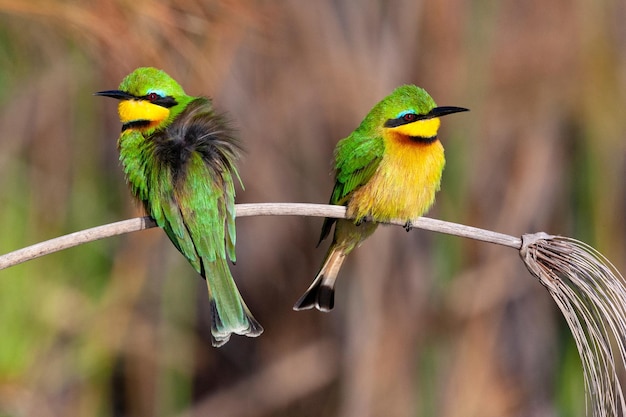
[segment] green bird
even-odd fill
[[[263,328],[253,317],[241,296],[229,270],[226,257],[235,263],[235,196],[234,179],[240,180],[235,164],[241,152],[241,147],[222,116],[214,111],[211,100],[205,97],[188,96],[181,86],[164,71],[149,67],[137,69],[123,79],[118,90],[101,91],[95,94],[119,99],[118,112],[123,127],[118,142],[119,158],[132,193],[143,205],[146,211],[165,232],[173,244],[187,259],[198,273],[206,280],[210,304],[212,343],[217,347],[226,343],[232,333],[254,337],[262,334]]]
[[[325,219],[319,243],[329,235],[331,228],[335,224],[333,240],[321,268],[312,284],[294,306],[296,311],[315,307],[321,311],[330,311],[334,305],[334,287],[337,276],[346,256],[375,231],[379,222],[398,220],[406,222],[407,231],[411,226],[411,221],[424,214],[431,206],[439,189],[442,173],[445,163],[444,150],[437,136],[441,116],[468,110],[460,107],[437,107],[434,101],[426,91],[413,85],[405,85],[396,89],[373,108],[354,132],[338,143],[335,152],[335,184],[329,204],[346,206],[348,220]]]

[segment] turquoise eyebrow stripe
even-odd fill
[[[166,97],[167,95],[166,93],[161,90],[155,89],[151,89],[147,91],[146,95],[151,93],[155,93],[162,97]]]
[[[418,113],[411,109],[407,110],[404,110],[397,115],[395,119],[403,117],[405,115],[411,113],[416,114]]]

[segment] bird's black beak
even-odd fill
[[[429,118],[436,118],[455,113],[469,111],[469,109],[460,107],[444,106],[442,107],[437,107],[431,110],[428,114]]]
[[[126,100],[135,99],[136,97],[130,94],[120,90],[109,90],[105,91],[102,91],[94,93],[94,95],[101,96],[109,97],[120,100]]]

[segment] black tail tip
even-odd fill
[[[322,284],[308,290],[295,304],[293,308],[294,310],[298,311],[316,308],[320,311],[324,312],[328,312],[332,310],[334,306],[334,288]]]
[[[264,331],[264,329],[261,325],[253,316],[249,315],[248,318],[249,324],[249,328],[245,335],[249,337],[257,337],[261,335]]]
[[[318,310],[327,312],[333,309],[334,305],[334,288],[325,285],[321,285],[319,288],[317,300],[317,306]]]
[[[229,341],[232,334],[236,334],[249,337],[257,337],[263,333],[264,329],[260,323],[256,320],[244,305],[245,313],[245,317],[238,325],[232,326],[226,326],[223,322],[219,314],[214,300],[210,300],[211,312],[211,341],[213,347],[221,347]]]

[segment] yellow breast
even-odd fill
[[[434,202],[435,194],[439,189],[442,173],[445,163],[443,145],[437,140],[431,143],[422,143],[411,140],[408,136],[395,132],[388,132],[385,138],[385,152],[377,170],[368,183],[354,192],[348,204],[348,215],[356,219],[369,216],[378,221],[401,220],[406,221],[417,218],[426,212]]]

